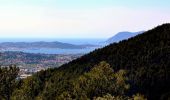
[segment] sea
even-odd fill
[[[104,42],[105,41],[107,40],[105,39],[61,39],[49,38],[51,39],[47,38],[49,39],[43,38],[44,39],[40,38],[14,38],[16,39],[10,38],[12,39],[8,38],[9,39],[2,38],[4,39],[0,39],[1,44],[3,42],[38,42],[42,41],[47,42],[54,42],[56,41],[64,43],[68,43],[77,45],[90,44],[95,45],[99,45],[95,47],[93,47],[82,49],[61,49],[55,48],[57,49],[49,48],[34,49],[30,49],[14,50],[5,50],[8,51],[19,51],[27,53],[36,53],[51,54],[86,54],[95,50],[96,49],[103,47],[105,45]],[[3,52],[5,51],[0,51]]]

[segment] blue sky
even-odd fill
[[[136,31],[147,30],[161,24],[170,22],[170,0],[0,0],[0,38],[108,38],[112,36],[116,33],[122,31],[131,31],[135,32]]]

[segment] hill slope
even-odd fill
[[[14,92],[14,97],[17,96],[23,97],[24,95],[28,95],[29,91],[32,98],[38,97],[52,100],[59,96],[71,96],[67,94],[76,91],[71,91],[73,86],[72,82],[76,82],[79,77],[85,73],[90,71],[95,65],[102,61],[107,61],[116,72],[122,69],[129,71],[127,75],[129,78],[130,90],[125,95],[131,95],[137,92],[144,94],[148,99],[157,100],[161,99],[163,100],[168,98],[170,93],[170,35],[170,24],[164,24],[144,33],[130,39],[122,41],[118,43],[111,44],[101,49],[99,49],[71,62],[62,66],[62,67],[55,69],[51,69],[37,73],[33,77],[26,79],[22,85],[18,90]],[[91,95],[86,97],[92,98],[91,96],[97,96],[91,92]],[[71,97],[74,98],[74,95]],[[88,87],[89,89],[92,87]],[[108,93],[112,94],[111,92]]]

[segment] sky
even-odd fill
[[[0,0],[0,38],[108,38],[114,35],[118,32],[123,31],[129,31],[134,32],[146,30],[151,29],[155,27],[164,23],[170,23],[170,0]]]

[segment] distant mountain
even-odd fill
[[[115,35],[107,40],[106,43],[110,43],[108,44],[112,43],[122,41],[122,40],[130,38],[135,36],[144,32],[144,31],[135,32],[131,32],[123,31],[125,32],[120,32]]]
[[[82,49],[90,47],[95,47],[95,45],[76,45],[67,43],[57,42],[45,42],[42,41],[38,42],[6,42],[0,43],[0,49],[24,49],[31,48],[35,49],[46,48],[52,48],[67,49]]]

